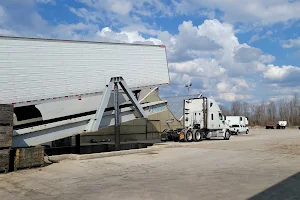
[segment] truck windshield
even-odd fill
[[[232,125],[232,127],[239,127],[239,125]]]

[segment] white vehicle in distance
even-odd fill
[[[230,128],[231,135],[232,134],[236,134],[234,135],[242,134],[246,133],[247,135],[249,132],[248,123],[248,119],[244,116],[226,116],[226,121]]]

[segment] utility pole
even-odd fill
[[[186,87],[188,91],[188,95],[189,95],[189,91],[191,86],[192,86],[192,85],[191,81],[190,83],[188,83],[184,86]]]

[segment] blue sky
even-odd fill
[[[130,43],[134,42],[156,44],[165,44],[167,48],[171,82],[171,86],[162,88],[161,93],[165,96],[186,94],[185,82],[193,82],[191,93],[202,93],[224,103],[239,100],[251,102],[256,102],[262,100],[277,100],[283,98],[289,98],[294,92],[300,92],[300,0],[253,0],[249,1],[239,0],[138,0],[15,0],[0,0],[0,35],[8,35],[65,39],[122,42]]]

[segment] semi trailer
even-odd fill
[[[158,86],[170,84],[165,46],[133,44],[93,42],[87,41],[74,41],[0,36],[0,104],[12,104],[14,108],[13,147],[25,147],[38,145],[79,134],[96,131],[101,128],[127,121],[140,117],[145,118],[154,111],[153,107],[166,106],[166,102],[158,99],[150,102],[146,100],[148,95],[158,90]]]
[[[170,136],[176,140],[190,142],[195,141],[197,142],[206,139],[218,138],[222,138],[229,141],[231,135],[229,129],[229,127],[226,122],[226,116],[223,116],[221,111],[217,103],[212,99],[205,97],[199,97],[195,98],[185,99],[183,103],[183,118],[182,116],[183,124],[183,129],[172,131],[166,131],[165,136]],[[168,138],[162,138],[163,141],[168,140]]]

